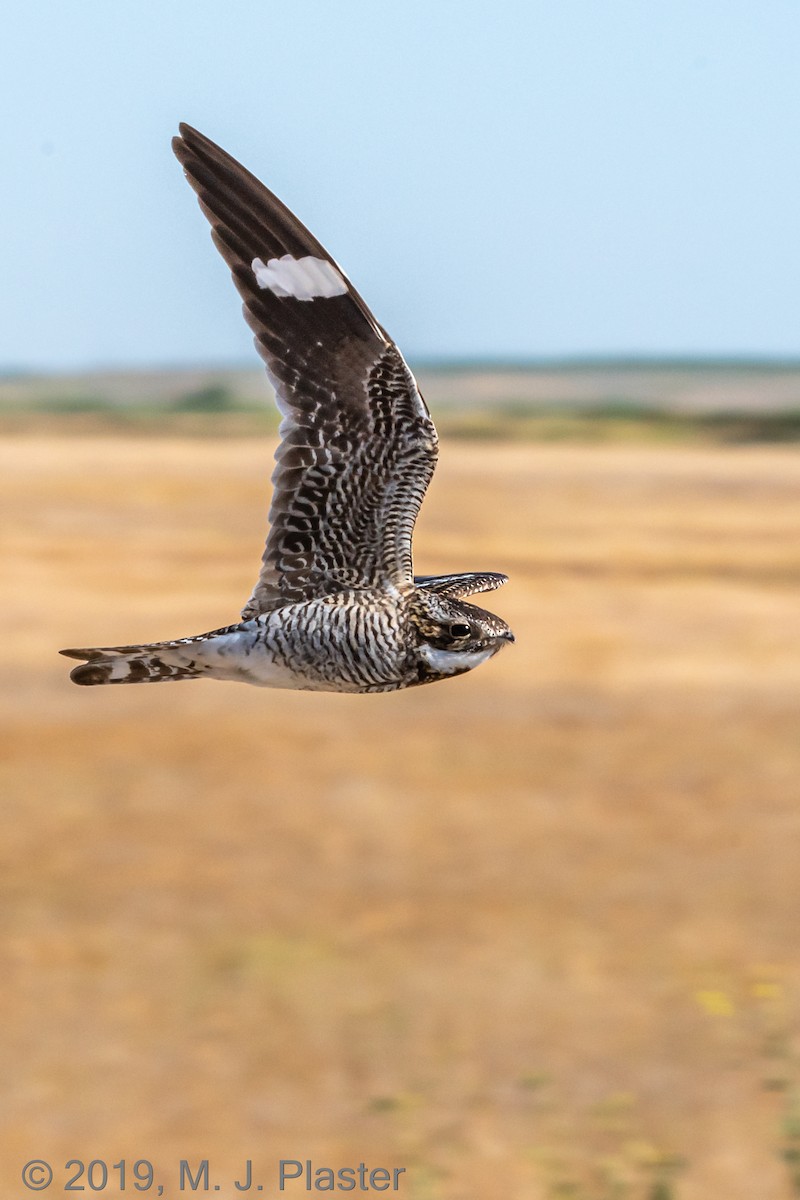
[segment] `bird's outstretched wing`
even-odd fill
[[[173,147],[212,227],[212,236],[244,301],[244,312],[275,388],[282,419],[268,534],[261,575],[242,616],[248,617],[284,604],[329,594],[347,587],[403,585],[412,582],[411,542],[414,523],[436,463],[437,437],[429,412],[400,353],[333,259],[284,205],[236,161],[193,128],[183,125]]]
[[[414,581],[417,586],[452,599],[458,599],[475,594],[495,590],[509,581],[505,574],[494,572],[470,572],[440,576],[415,576]]]

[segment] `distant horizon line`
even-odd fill
[[[621,369],[755,369],[777,371],[800,371],[800,356],[757,354],[682,354],[587,353],[579,354],[520,357],[514,356],[409,356],[410,365],[416,370],[434,372],[478,372],[487,370],[511,373],[542,370]],[[256,372],[261,369],[257,360],[253,362],[176,362],[141,364],[97,364],[69,367],[41,367],[14,366],[0,367],[0,380],[51,378],[74,375],[91,375],[202,372]]]

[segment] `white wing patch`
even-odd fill
[[[349,289],[340,273],[329,261],[311,256],[299,258],[287,254],[279,258],[270,259],[265,265],[261,258],[255,258],[251,265],[259,288],[271,290],[278,297],[288,297],[306,302],[318,298],[329,298],[345,294]]]

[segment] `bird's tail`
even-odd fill
[[[198,678],[210,669],[196,654],[195,638],[178,641],[114,647],[60,650],[61,655],[85,661],[70,672],[72,682],[83,686],[153,682]]]

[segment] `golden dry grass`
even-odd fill
[[[419,528],[418,570],[506,569],[513,582],[491,600],[517,631],[518,644],[471,677],[403,694],[368,698],[289,694],[215,683],[75,690],[56,647],[181,636],[233,620],[254,576],[266,508],[268,443],[21,437],[0,441],[4,501],[2,843],[4,953],[2,1194],[19,1195],[18,1169],[27,1158],[150,1158],[170,1200],[179,1157],[208,1157],[223,1182],[249,1157],[271,1196],[279,1157],[409,1168],[405,1196],[433,1200],[650,1194],[658,1163],[676,1154],[686,1162],[674,1185],[682,1200],[782,1198],[789,1188],[781,1151],[800,971],[800,465],[797,451],[448,445]]]

